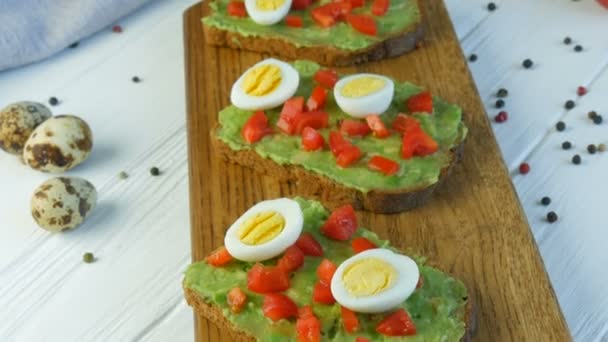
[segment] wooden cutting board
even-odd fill
[[[363,212],[359,213],[361,225],[372,229],[398,246],[417,250],[439,264],[447,271],[464,281],[476,306],[477,328],[476,341],[565,341],[571,339],[532,235],[510,179],[446,10],[441,0],[421,0],[428,17],[424,47],[402,57],[339,70],[343,72],[374,72],[391,76],[402,81],[409,80],[464,108],[464,118],[470,130],[465,146],[464,160],[424,207],[398,215],[379,215]],[[194,261],[200,260],[212,250],[222,244],[225,229],[249,207],[261,200],[292,195],[291,186],[257,175],[242,167],[227,164],[216,156],[210,143],[209,131],[215,124],[218,111],[229,104],[229,91],[233,83],[245,69],[267,56],[221,48],[210,47],[205,44],[201,21],[203,7],[199,4],[189,9],[184,17],[188,122],[192,249]],[[196,321],[197,341],[229,341],[226,335],[200,316]]]

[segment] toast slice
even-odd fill
[[[281,320],[274,322],[264,317],[262,309],[263,296],[248,290],[246,273],[252,265],[237,260],[222,266],[212,266],[203,261],[191,265],[186,272],[183,284],[185,296],[188,303],[199,316],[209,320],[236,341],[293,341],[296,333],[294,321]],[[466,288],[462,283],[420,257],[413,257],[420,270],[422,284],[402,305],[413,319],[416,329],[416,340],[469,341],[475,332],[476,327],[474,306]],[[374,331],[380,320],[391,312],[372,314],[357,314],[360,328],[357,333],[347,333],[340,317],[340,304],[315,304],[311,295],[313,284],[316,280],[315,271],[322,258],[326,258],[338,265],[344,259],[353,254],[349,241],[336,241],[327,238],[318,231],[329,213],[317,202],[296,198],[304,213],[304,232],[312,234],[318,241],[326,253],[321,257],[306,256],[304,264],[291,275],[291,288],[284,292],[295,301],[298,306],[311,305],[321,324],[322,341],[352,341],[357,336],[367,337],[371,342],[383,337]],[[236,286],[247,292],[247,303],[240,313],[232,313],[229,308],[225,292],[230,290]],[[400,252],[368,230],[359,227],[354,237],[364,237],[379,247]],[[409,341],[408,337],[394,340]],[[271,259],[266,265],[275,265]]]
[[[308,59],[327,66],[345,66],[399,56],[416,48],[422,40],[424,33],[421,8],[418,4],[420,0],[394,0],[389,11],[403,12],[403,24],[399,24],[397,29],[380,30],[377,37],[367,36],[351,28],[344,22],[329,28],[320,28],[310,18],[310,10],[291,11],[304,18],[304,28],[291,28],[281,22],[269,27],[255,27],[253,21],[247,18],[233,18],[228,16],[225,9],[229,0],[210,0],[203,3],[203,26],[206,43],[213,45],[263,53],[287,60]],[[368,5],[355,11],[367,13],[372,2],[368,0]],[[323,34],[324,39],[305,39],[306,34],[310,36]],[[374,19],[380,23],[389,20],[379,16]],[[343,32],[348,32],[347,39],[339,39]],[[246,33],[243,32],[242,26],[248,27]],[[334,40],[325,39],[329,34]],[[245,24],[240,25],[239,19]],[[311,7],[318,6],[314,3]]]
[[[345,168],[336,166],[336,160],[329,149],[325,148],[321,151],[306,152],[302,150],[299,136],[290,136],[278,132],[253,144],[247,144],[241,136],[241,130],[251,113],[230,106],[220,112],[217,126],[211,131],[211,141],[218,155],[226,161],[247,167],[260,174],[267,175],[279,181],[295,184],[293,195],[304,196],[322,201],[330,209],[349,203],[357,209],[362,209],[378,213],[396,213],[412,209],[424,204],[435,190],[448,176],[463,154],[463,142],[468,131],[462,120],[461,109],[438,98],[433,98],[433,114],[411,113],[407,116],[420,121],[423,128],[438,142],[439,150],[433,154],[403,159],[400,151],[404,145],[398,132],[394,131],[391,136],[381,139],[369,135],[350,139],[354,144],[360,146],[364,157],[358,162]],[[389,128],[406,109],[403,104],[422,90],[408,83],[395,83],[395,94],[389,109],[381,116]],[[300,88],[296,94],[308,97],[314,84],[312,77],[319,69],[319,65],[311,62],[298,61],[293,64],[300,73]],[[329,94],[325,110],[329,113],[330,126],[320,130],[328,143],[329,131],[340,130],[340,122],[353,119],[342,111]],[[394,175],[383,176],[378,172],[371,171],[367,164],[370,156],[381,155],[396,161],[401,169]],[[271,124],[276,125],[281,108],[265,111]]]

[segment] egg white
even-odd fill
[[[345,77],[339,80],[334,87],[334,97],[338,105],[344,112],[353,117],[362,118],[372,114],[380,115],[388,109],[394,97],[394,82],[389,78],[375,74],[361,73],[363,74],[356,74]],[[342,95],[342,90],[349,82],[362,77],[371,77],[383,79],[386,82],[384,87],[375,92],[365,96],[354,98],[346,97]]]
[[[279,255],[296,242],[301,233],[303,225],[303,214],[299,205],[296,201],[286,198],[277,199],[260,202],[255,205],[248,210],[232,224],[225,235],[224,244],[230,255],[237,259],[248,262],[254,262],[267,260]],[[274,239],[258,245],[248,245],[244,243],[239,239],[238,232],[242,223],[253,215],[264,211],[275,211],[282,215],[285,221],[285,225],[282,231]]]
[[[251,19],[258,24],[263,25],[272,25],[282,20],[287,14],[291,8],[292,0],[287,0],[278,8],[274,10],[267,11],[259,9],[256,4],[256,0],[245,0],[245,7],[248,14]]]
[[[418,267],[414,260],[407,256],[395,253],[387,249],[378,248],[365,251],[358,254],[344,261],[337,269],[331,281],[331,292],[338,303],[352,311],[364,313],[377,313],[391,310],[402,304],[414,291],[418,282],[420,276]],[[394,282],[391,287],[377,294],[363,297],[356,297],[349,294],[345,287],[342,279],[345,270],[351,265],[359,260],[372,257],[380,259],[392,265],[395,269],[397,273],[397,278]]]
[[[241,76],[233,85],[230,97],[231,103],[238,108],[245,110],[263,110],[277,107],[281,105],[288,99],[292,97],[298,89],[300,78],[298,72],[289,64],[273,58],[268,58],[256,64],[245,71]],[[246,94],[243,90],[242,87],[246,75],[255,68],[267,64],[272,64],[278,67],[281,72],[281,82],[275,90],[268,94],[263,96],[254,96]]]

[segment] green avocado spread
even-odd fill
[[[360,138],[349,139],[363,151],[364,157],[356,163],[344,169],[337,165],[334,157],[330,150],[307,152],[301,148],[301,139],[299,135],[289,136],[276,132],[251,145],[244,141],[240,131],[253,112],[239,109],[231,105],[219,112],[220,127],[217,132],[217,138],[230,146],[234,150],[254,149],[260,156],[270,159],[281,165],[290,164],[298,165],[310,171],[326,176],[346,186],[365,192],[372,190],[414,190],[429,186],[437,182],[442,169],[451,163],[450,149],[461,143],[467,135],[467,129],[462,120],[462,111],[458,106],[447,103],[436,96],[433,100],[434,111],[433,115],[423,114],[413,114],[419,120],[424,131],[432,137],[439,145],[439,151],[431,155],[423,157],[415,157],[405,160],[401,158],[401,136],[395,133],[384,139],[379,139],[370,135]],[[380,116],[388,128],[397,114],[403,110],[404,102],[411,96],[419,93],[421,89],[409,83],[395,82],[394,98],[388,110]],[[297,61],[292,64],[300,75],[300,83],[296,96],[310,97],[314,84],[312,78],[320,66],[311,61]],[[389,176],[367,168],[367,161],[374,155],[380,155],[391,159],[400,163],[400,169],[396,174]],[[330,128],[336,129],[337,121],[352,117],[341,111],[333,98],[333,93],[329,91],[325,109],[329,114],[329,128],[319,130],[327,143]],[[265,111],[270,124],[273,128],[279,118],[281,107]]]
[[[290,288],[285,292],[298,306],[311,305],[316,316],[322,323],[322,341],[351,342],[358,336],[365,337],[373,341],[435,341],[440,342],[459,341],[465,332],[464,314],[467,297],[467,291],[463,283],[432,267],[426,265],[423,257],[413,257],[418,264],[423,283],[401,306],[409,313],[416,327],[416,335],[404,337],[386,337],[377,333],[374,328],[386,316],[382,314],[358,314],[360,329],[355,335],[348,334],[343,326],[339,304],[328,305],[312,303],[313,286],[317,280],[316,269],[323,258],[327,258],[337,265],[353,255],[349,241],[338,241],[329,239],[320,233],[320,227],[330,214],[319,202],[296,198],[303,211],[304,219],[303,232],[311,232],[324,249],[324,257],[305,257],[305,263],[301,268],[294,272],[290,282]],[[191,264],[185,273],[184,286],[196,292],[205,302],[220,307],[225,315],[238,329],[246,332],[263,342],[296,341],[295,320],[282,320],[274,322],[264,316],[261,309],[263,296],[247,290],[247,272],[254,264],[236,261],[221,267],[213,267],[204,262]],[[248,301],[243,311],[237,314],[232,313],[227,304],[227,293],[237,285],[248,295]],[[380,247],[394,250],[387,241],[379,239],[376,234],[368,230],[359,228],[355,235],[365,237]],[[275,258],[264,263],[271,265],[277,264]]]
[[[403,31],[409,26],[421,20],[420,11],[415,0],[392,0],[388,10],[384,16],[375,16],[378,31],[377,36],[365,35],[353,29],[345,22],[340,22],[329,28],[322,28],[313,21],[310,12],[313,8],[333,0],[320,0],[305,10],[291,10],[289,14],[300,16],[303,20],[303,28],[297,28],[289,27],[283,22],[268,26],[257,24],[250,17],[244,18],[229,16],[227,10],[228,3],[232,0],[210,0],[211,13],[203,19],[203,24],[229,31],[236,32],[245,37],[251,36],[260,37],[275,37],[284,39],[297,46],[333,46],[347,50],[354,50],[363,49]],[[365,6],[352,10],[353,14],[371,14],[370,8],[373,1],[366,1]]]

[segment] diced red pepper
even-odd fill
[[[335,303],[335,300],[331,292],[330,285],[320,281],[315,283],[313,290],[313,294],[312,298],[313,302],[317,303],[326,304],[330,305]]]
[[[416,328],[411,318],[404,309],[399,309],[384,319],[377,325],[376,330],[379,333],[388,336],[408,336],[416,334]]]
[[[303,232],[299,238],[296,242],[296,244],[305,255],[312,256],[323,256],[323,251],[322,247],[318,241],[314,237],[311,233],[307,232]]]
[[[244,291],[239,288],[240,287],[235,287],[228,293],[227,298],[227,302],[230,308],[233,313],[237,313],[241,312],[245,305],[247,301],[247,296]]]
[[[397,131],[403,134],[412,129],[416,129],[420,127],[420,124],[417,120],[412,117],[400,113],[396,117],[392,124],[392,128]]]
[[[363,337],[357,337],[355,341],[356,342],[372,342],[368,339]]]
[[[323,234],[335,240],[343,241],[350,240],[358,227],[357,217],[351,204],[347,204],[334,210],[330,215],[330,216],[321,228]]]
[[[313,90],[311,95],[306,104],[308,111],[316,111],[324,108],[326,102],[327,94],[327,90],[321,86],[316,86]]]
[[[362,157],[362,153],[359,147],[353,145],[348,147],[341,152],[336,159],[337,165],[343,168],[345,168],[358,161]]]
[[[334,263],[327,259],[323,259],[321,263],[319,265],[316,271],[316,273],[320,282],[329,285],[331,284],[331,280],[337,269],[337,267]]]
[[[287,15],[285,18],[285,22],[287,26],[296,28],[300,28],[303,27],[303,20],[300,16],[292,15]]]
[[[331,131],[330,133],[329,140],[329,145],[332,152],[335,157],[338,157],[340,153],[346,149],[348,147],[352,146],[352,143],[345,139],[343,135],[339,132],[335,131]]]
[[[363,14],[358,15],[348,15],[346,20],[353,28],[359,32],[367,35],[376,36],[377,34],[377,27],[376,22],[373,17]]]
[[[304,97],[294,97],[289,99],[284,103],[277,125],[281,131],[289,135],[294,134],[295,130],[295,126],[294,122],[297,115],[303,112],[304,108]]]
[[[239,17],[247,17],[247,14],[244,2],[240,1],[230,1],[227,6],[227,11],[230,16]]]
[[[378,115],[370,115],[366,117],[366,121],[374,136],[378,138],[385,138],[389,136],[390,136],[390,132],[386,127],[384,123],[380,118]]]
[[[375,0],[372,4],[371,10],[374,15],[381,16],[385,15],[390,5],[390,0]]]
[[[257,111],[249,118],[243,127],[241,133],[243,138],[247,143],[251,144],[256,142],[263,138],[264,136],[272,133],[272,129],[268,126],[268,119],[263,111]]]
[[[371,130],[367,123],[361,121],[350,119],[343,119],[340,125],[340,132],[349,136],[364,136],[370,134]]]
[[[368,167],[372,170],[378,171],[383,173],[386,175],[392,175],[398,172],[400,165],[396,162],[390,159],[377,155],[371,158],[368,162]]]
[[[334,87],[338,80],[338,75],[336,71],[328,69],[324,69],[322,70],[318,70],[313,77],[313,78],[317,83],[326,88],[330,89]]]
[[[317,317],[314,314],[309,304],[299,309],[298,318],[296,322],[296,326],[297,336],[298,342],[320,342],[321,336],[321,324]]]
[[[374,244],[374,243],[367,239],[363,237],[359,237],[354,239],[351,241],[351,246],[355,254],[371,249],[374,249],[378,247]]]
[[[305,127],[302,131],[302,146],[305,151],[314,151],[323,148],[325,142],[323,137],[318,131],[311,127]]]
[[[298,313],[298,309],[296,305],[290,298],[283,294],[277,293],[273,293],[269,294],[265,294],[262,309],[264,315],[274,321],[277,321],[281,319],[287,319],[292,317],[296,317]]]
[[[292,2],[291,9],[296,10],[303,10],[307,8],[312,4],[312,0],[293,0]]]
[[[279,292],[287,290],[289,287],[289,276],[283,269],[277,266],[267,266],[257,263],[248,271],[247,278],[248,289],[257,293],[264,293]]]
[[[329,123],[329,113],[322,111],[312,111],[306,112],[299,113],[296,117],[294,122],[295,126],[295,133],[301,134],[305,127],[310,127],[315,129],[319,129],[327,127]]]
[[[349,309],[342,306],[341,307],[341,313],[343,324],[345,329],[348,333],[352,333],[358,331],[359,329],[359,322],[357,317],[355,313]]]
[[[411,96],[407,101],[407,105],[408,111],[412,113],[417,112],[422,112],[431,114],[433,111],[433,101],[431,93],[427,91],[420,93],[416,95]]]
[[[234,257],[232,257],[224,246],[222,246],[213,251],[210,255],[206,257],[205,261],[209,264],[216,267],[225,265],[232,261]]]
[[[402,144],[402,159],[408,159],[414,156],[424,156],[429,155],[434,153],[438,150],[438,146],[437,142],[419,127],[416,129],[412,129],[403,135]]]
[[[292,272],[296,270],[301,267],[304,263],[304,254],[295,244],[287,249],[282,257],[278,261],[277,266],[281,268],[286,272]]]

